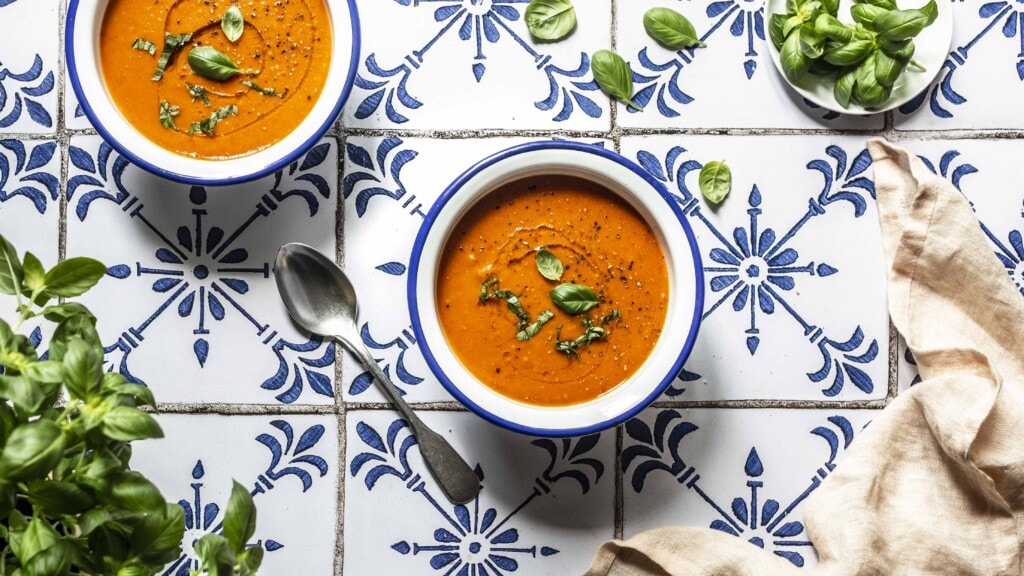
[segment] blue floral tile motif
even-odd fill
[[[58,199],[58,189],[59,183],[57,177],[52,173],[55,167],[51,161],[57,151],[57,145],[55,141],[32,142],[24,142],[17,140],[0,140],[0,206],[5,206],[19,199],[31,203],[37,213],[43,215]],[[56,155],[59,162],[59,154]]]
[[[602,482],[607,482],[606,466],[599,453],[600,434],[571,439],[523,439],[533,450],[530,454],[540,465],[538,474],[527,473],[513,480],[520,486],[514,491],[490,488],[492,478],[484,471],[491,465],[478,462],[474,468],[484,487],[474,500],[464,505],[451,505],[412,458],[416,443],[403,419],[384,421],[378,428],[359,418],[352,429],[348,442],[350,485],[346,493],[353,499],[373,498],[377,491],[388,490],[388,501],[412,499],[417,506],[404,505],[408,520],[376,539],[375,550],[362,543],[358,555],[378,556],[389,569],[450,576],[551,573],[566,560],[564,546],[577,544],[546,538],[530,528],[531,519],[553,498],[586,497]],[[349,517],[347,524],[368,519]],[[488,427],[486,437],[498,431]],[[413,513],[414,507],[423,514]]]
[[[11,0],[1,0],[0,5],[0,35],[8,40],[0,49],[0,132],[35,133],[53,133],[56,129],[56,110],[55,71],[58,55],[57,2],[46,0],[31,2]],[[22,35],[22,30],[36,30],[34,34]]]
[[[803,503],[835,468],[838,458],[849,447],[857,432],[866,422],[864,414],[816,412],[806,417],[789,418],[793,411],[786,413],[786,424],[771,422],[771,411],[757,411],[740,422],[730,413],[727,425],[717,429],[711,419],[724,417],[723,410],[702,410],[685,413],[670,409],[649,411],[626,423],[622,459],[622,469],[626,486],[626,537],[652,522],[664,522],[666,518],[648,519],[630,515],[643,513],[644,507],[661,506],[670,510],[660,511],[679,525],[700,525],[739,537],[800,567],[808,566],[817,560],[801,519],[800,510]],[[712,447],[717,437],[740,423],[746,432],[729,432],[728,451]],[[779,445],[788,442],[798,443],[808,452],[780,449]],[[805,470],[804,474],[794,475],[793,470]]]
[[[45,128],[54,128],[53,118],[38,98],[52,92],[55,86],[53,70],[45,71],[42,59],[37,53],[30,68],[16,72],[0,64],[0,129],[12,127],[25,113],[36,125]]]
[[[192,357],[192,369],[202,376],[215,353],[238,345],[225,339],[228,322],[246,327],[274,368],[255,381],[276,403],[316,402],[314,395],[330,401],[334,394],[332,381],[336,346],[315,336],[296,340],[280,332],[282,324],[266,319],[266,302],[273,302],[275,310],[281,307],[275,291],[265,295],[266,287],[272,288],[271,267],[275,247],[257,232],[263,221],[283,211],[312,218],[322,211],[333,218],[332,183],[321,171],[334,160],[332,143],[320,143],[300,159],[261,182],[266,186],[258,195],[244,194],[253,200],[236,205],[234,214],[210,206],[216,193],[245,194],[239,191],[227,192],[195,186],[184,195],[168,190],[188,212],[174,223],[148,206],[155,200],[129,182],[131,175],[147,177],[104,142],[94,153],[73,144],[69,152],[73,169],[68,182],[69,217],[85,225],[109,216],[109,208],[99,217],[92,216],[100,205],[110,205],[118,212],[121,225],[140,226],[156,243],[144,252],[132,251],[104,260],[108,267],[107,282],[125,283],[124,290],[149,292],[156,303],[151,307],[136,310],[106,347],[108,368],[119,371],[132,381],[148,383],[157,366],[141,365],[132,359],[170,317],[177,317],[178,338],[185,338]]]
[[[819,174],[821,185],[807,197],[805,210],[781,222],[771,215],[770,195],[762,192],[763,186],[755,182],[743,198],[743,190],[734,190],[728,203],[747,203],[743,221],[711,217],[696,187],[695,178],[703,164],[682,146],[674,146],[662,155],[642,149],[634,157],[653,176],[665,183],[699,234],[708,294],[703,320],[719,315],[734,314],[744,318],[743,329],[732,337],[740,339],[751,358],[765,353],[759,350],[764,338],[780,338],[764,327],[768,318],[779,314],[796,323],[804,338],[790,345],[813,348],[820,359],[818,365],[807,365],[804,380],[819,391],[821,398],[835,398],[851,384],[859,393],[870,395],[885,390],[885,380],[879,381],[864,369],[876,362],[885,362],[877,336],[866,333],[860,324],[841,332],[827,326],[825,318],[812,316],[803,310],[800,288],[841,274],[842,267],[829,255],[818,262],[800,254],[810,235],[804,231],[817,219],[863,218],[874,199],[874,186],[869,177],[870,156],[864,148],[848,150],[833,144],[806,163],[806,169]],[[667,393],[670,397],[684,394],[687,384],[703,376],[691,363]]]
[[[390,6],[374,5],[360,8],[368,30],[364,40],[365,59],[359,69],[349,109],[351,121],[358,125],[375,119],[394,125],[433,120],[428,110],[453,99],[468,104],[483,96],[428,89],[425,84],[444,80],[438,76],[449,74],[460,78],[467,73],[471,79],[464,87],[475,91],[501,90],[507,94],[510,76],[529,75],[528,84],[520,86],[520,100],[534,110],[532,116],[557,125],[579,117],[594,120],[604,118],[607,99],[600,91],[590,72],[590,60],[587,51],[574,51],[572,41],[558,45],[534,43],[522,19],[528,0],[385,0]],[[388,21],[388,39],[403,38],[401,53],[396,46],[374,45],[373,23],[377,18]],[[600,6],[576,6],[583,15],[600,14]],[[410,28],[407,34],[394,32],[396,26]],[[435,66],[442,60],[450,63],[442,70]],[[412,86],[421,79],[418,89]]]

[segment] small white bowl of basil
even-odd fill
[[[943,66],[952,38],[953,18],[949,1],[942,0],[863,0],[852,2],[833,0],[766,0],[767,42],[770,56],[778,71],[796,92],[808,100],[826,109],[845,114],[864,115],[887,111],[906,103],[928,87]]]

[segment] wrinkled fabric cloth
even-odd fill
[[[895,398],[854,441],[840,463],[807,502],[803,520],[820,560],[815,575],[1020,575],[1024,518],[1024,300],[989,245],[967,200],[947,181],[934,175],[918,158],[882,139],[869,141],[888,277],[890,317],[915,356],[923,381]],[[786,561],[734,537],[704,528],[667,528],[648,531],[627,540],[606,542],[599,550],[586,576],[789,575],[807,574]]]

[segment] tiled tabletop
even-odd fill
[[[192,564],[191,541],[215,525],[233,477],[251,487],[260,511],[255,543],[267,549],[263,573],[270,575],[562,575],[582,572],[599,542],[656,526],[680,524],[721,529],[807,568],[817,561],[801,522],[802,502],[831,471],[862,428],[900,392],[915,383],[914,365],[889,324],[867,137],[880,134],[910,147],[972,200],[996,254],[1024,291],[1024,188],[1018,175],[1024,126],[1024,4],[1007,1],[952,0],[956,36],[936,83],[918,99],[889,114],[850,119],[807,105],[787,89],[766,57],[762,0],[577,0],[578,30],[562,43],[537,43],[528,36],[522,16],[527,0],[358,0],[364,39],[357,83],[336,128],[293,166],[261,180],[224,189],[191,187],[158,179],[127,162],[91,129],[65,79],[62,41],[65,0],[0,0],[0,233],[47,262],[82,254],[103,260],[109,273],[88,297],[108,349],[107,367],[154,388],[167,438],[137,443],[134,466],[153,476],[169,500],[182,502],[188,522],[185,555],[163,573],[182,576]],[[518,142],[540,138],[570,138],[603,145],[637,161],[675,194],[699,240],[707,281],[706,312],[695,351],[664,397],[625,425],[592,436],[563,440],[525,437],[494,427],[458,406],[429,373],[412,332],[404,294],[412,240],[433,200],[456,175],[480,158]],[[409,431],[353,359],[290,324],[270,274],[277,246],[299,240],[338,256],[361,293],[363,340],[425,421],[448,436],[481,476],[484,491],[466,507],[448,504],[425,470]],[[587,54],[611,46],[633,64],[641,113],[611,103],[594,84]],[[672,53],[644,35],[641,14],[657,4],[677,8],[691,19],[709,47]],[[725,159],[733,169],[733,193],[719,209],[709,209],[695,189],[701,163]]]

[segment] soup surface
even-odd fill
[[[281,140],[309,114],[324,85],[331,60],[331,23],[325,0],[145,0],[111,0],[103,19],[100,43],[101,64],[107,89],[125,118],[146,137],[164,148],[185,156],[209,159],[237,157],[254,153]],[[213,47],[228,57],[241,70],[250,72],[219,81],[199,76],[189,64],[188,54],[196,46]],[[191,34],[191,38],[175,51],[159,81],[152,79],[165,44],[165,32],[174,35]],[[220,22],[232,4],[239,6],[245,23],[240,37],[233,43],[223,33]],[[215,111],[235,105],[238,114],[227,114],[217,122],[212,135],[203,132],[187,133],[191,123],[208,120]],[[161,121],[162,103],[178,112],[172,119],[176,129]],[[140,39],[155,45],[155,54],[132,46]],[[201,87],[210,103],[190,92],[189,87]]]
[[[611,191],[584,179],[560,176],[538,176],[512,182],[488,194],[464,215],[445,246],[438,277],[437,306],[445,337],[464,366],[484,383],[505,396],[535,405],[560,406],[586,402],[615,387],[635,372],[652,351],[664,324],[668,302],[668,276],[664,256],[656,237],[639,213]],[[598,296],[599,304],[585,312],[570,315],[555,305],[551,292],[563,283],[589,287]],[[491,294],[498,289],[515,296],[532,325],[546,310],[554,315],[527,340],[516,339],[523,326],[505,298],[493,297],[481,302],[481,290]],[[537,253],[544,248],[560,260],[565,272],[555,281],[540,274]],[[558,349],[558,341],[575,341],[586,333],[585,321],[606,332],[581,346]]]

